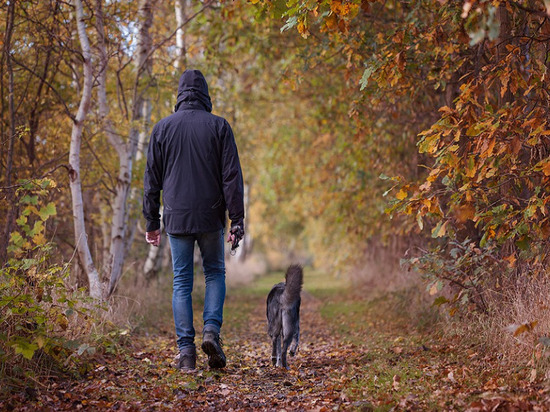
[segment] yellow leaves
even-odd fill
[[[456,208],[454,212],[456,220],[461,223],[464,223],[469,220],[474,220],[476,210],[473,204],[468,203],[468,204],[461,205]]]
[[[47,338],[43,335],[38,335],[35,340],[36,345],[40,348],[40,349],[44,347],[45,343],[47,342]]]
[[[454,115],[455,113],[456,112],[447,106],[442,106],[444,107],[439,108],[439,112],[443,114],[450,115]]]
[[[46,242],[47,241],[44,235],[44,232],[42,231],[38,233],[32,238],[32,239],[35,245],[40,246],[44,245]]]
[[[422,231],[424,227],[423,219],[421,214],[417,214],[417,219],[416,219],[419,229]]]
[[[538,172],[539,170],[544,176],[549,177],[550,175],[550,158],[546,158],[537,163],[533,170]]]
[[[331,11],[335,14],[343,17],[348,15],[352,17],[356,15],[359,7],[359,5],[354,3],[336,0],[331,1]]]
[[[466,134],[467,136],[472,137],[478,136],[481,132],[481,128],[480,124],[476,123],[474,123],[467,129]]]
[[[514,254],[512,254],[502,259],[506,261],[509,268],[515,268],[516,258]]]
[[[474,177],[477,170],[477,167],[475,163],[474,156],[470,155],[466,166],[465,174],[468,178],[472,178]]]
[[[427,134],[424,139],[419,142],[419,152],[421,153],[425,153],[434,154],[437,150],[439,145],[440,139],[440,133],[434,133],[430,134]]]
[[[325,28],[330,31],[338,30],[343,33],[348,33],[350,21],[357,15],[360,7],[366,8],[365,7],[349,1],[334,0],[330,2],[330,8],[331,10],[330,15],[325,18]],[[366,7],[370,8],[370,6]]]
[[[437,214],[441,214],[441,211],[438,200],[434,198],[430,198],[426,199],[423,199],[422,202],[426,209],[429,213]]]
[[[62,330],[66,330],[68,328],[69,324],[68,320],[65,314],[61,313],[57,316],[56,323]]]
[[[336,16],[337,15],[331,14],[325,19],[325,23],[326,27],[330,30],[336,30],[338,27],[338,20]]]
[[[404,36],[404,32],[402,31],[397,31],[395,35],[393,36],[392,41],[393,43],[400,44],[403,42]]]
[[[440,221],[432,230],[431,234],[433,238],[443,237],[446,235],[447,231],[446,231],[449,221]]]
[[[482,158],[486,158],[491,156],[493,152],[496,142],[496,138],[492,137],[494,138],[491,138],[483,139],[483,142],[481,146],[480,153],[480,157]]]
[[[310,33],[304,20],[302,20],[298,23],[297,28],[297,29],[301,36],[306,39],[309,37]]]
[[[529,119],[527,119],[522,123],[521,128],[524,129],[529,128],[533,129],[545,124],[545,123],[542,118],[537,117],[533,117]]]
[[[396,198],[399,200],[403,200],[407,198],[408,194],[405,190],[401,189],[400,190],[396,195]]]

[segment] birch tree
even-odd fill
[[[186,63],[186,57],[185,34],[183,26],[187,20],[187,16],[188,0],[175,0],[175,15],[177,27],[176,32],[176,60],[175,58],[174,66],[177,72],[185,67]]]
[[[108,297],[113,293],[122,274],[123,266],[130,236],[128,236],[128,197],[130,192],[133,169],[140,135],[140,128],[144,110],[145,94],[149,85],[142,86],[144,76],[150,79],[152,69],[151,56],[152,41],[149,31],[152,24],[154,0],[141,0],[138,9],[138,24],[136,56],[136,70],[131,107],[131,126],[129,136],[126,141],[121,138],[121,133],[116,130],[109,116],[110,109],[108,103],[106,90],[109,59],[105,37],[104,17],[102,5],[102,0],[96,0],[96,13],[98,36],[98,46],[101,69],[98,78],[98,109],[103,128],[109,142],[116,151],[119,163],[119,168],[114,200],[112,206],[112,220],[110,232],[110,247],[108,259],[105,263],[105,272],[109,278]]]
[[[110,58],[106,36],[106,26],[102,0],[96,0],[94,9],[97,37],[97,111],[101,127],[110,145],[116,153],[118,162],[118,171],[111,208],[111,228],[103,233],[110,233],[108,256],[104,260],[103,272],[109,280],[106,296],[111,296],[122,276],[124,261],[132,240],[137,222],[129,219],[130,204],[137,196],[132,193],[131,183],[135,161],[141,157],[143,150],[138,156],[138,147],[144,148],[147,143],[147,128],[151,112],[151,104],[147,94],[153,83],[153,69],[152,58],[153,54],[181,31],[184,25],[208,7],[210,3],[206,4],[189,19],[182,15],[185,20],[178,22],[178,29],[154,47],[150,31],[153,21],[153,10],[157,0],[141,0],[138,5],[137,17],[136,48],[131,57],[134,62],[134,77],[128,117],[130,128],[127,139],[123,138],[125,131],[117,127],[111,115],[111,108],[107,93],[107,85],[110,69]],[[98,285],[94,285],[94,297],[100,296],[99,277],[92,260],[84,226],[81,186],[79,174],[80,139],[74,144],[75,150],[71,152],[71,175],[79,189],[74,191],[72,207],[80,212],[75,213],[75,234],[81,261],[90,281],[90,293],[92,294],[92,277],[97,280]],[[82,2],[78,0],[75,4],[79,17],[78,33],[83,45],[85,83],[82,91],[83,101],[81,105],[87,114],[90,108],[93,66],[91,59],[91,47],[85,31]],[[76,128],[81,139],[84,117],[77,117]],[[125,65],[118,68],[121,72]]]
[[[73,122],[69,158],[69,167],[70,185],[73,213],[75,243],[77,252],[88,277],[90,296],[100,299],[102,295],[101,286],[98,272],[94,264],[88,243],[84,218],[84,214],[80,165],[80,155],[83,129],[86,118],[90,110],[92,96],[93,74],[93,67],[91,47],[87,33],[83,6],[81,0],[74,0],[75,14],[78,36],[82,52],[83,83],[78,110]]]

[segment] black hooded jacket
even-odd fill
[[[147,223],[146,231],[150,232],[160,228],[160,194],[162,190],[164,210],[163,219],[166,232],[170,234],[186,234],[210,232],[222,229],[225,225],[225,211],[228,210],[232,225],[243,225],[244,214],[242,173],[235,141],[231,127],[225,119],[211,114],[212,107],[206,80],[199,70],[186,70],[180,78],[175,113],[161,120],[154,126],[149,143],[144,181],[143,213]]]

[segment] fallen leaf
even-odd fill
[[[401,377],[398,375],[394,375],[393,377],[392,388],[393,390],[398,391],[400,386]]]

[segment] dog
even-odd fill
[[[299,265],[290,265],[285,276],[285,281],[274,285],[267,297],[267,303],[266,312],[268,323],[268,333],[272,341],[272,364],[277,367],[283,367],[288,369],[287,358],[287,350],[293,357],[298,350],[300,330],[300,322],[299,315],[301,300],[301,292],[303,281],[303,268]]]

